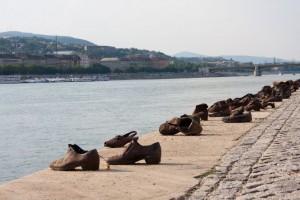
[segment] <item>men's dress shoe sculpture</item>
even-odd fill
[[[110,140],[105,142],[104,145],[106,147],[115,148],[122,147],[133,140],[138,140],[138,137],[134,137],[137,133],[136,131],[132,131],[130,132],[125,134],[121,136],[122,135],[118,135]]]
[[[80,148],[78,145],[74,144],[75,145],[69,144],[68,146],[69,148],[65,156],[61,158],[50,163],[50,168],[54,170],[58,170],[62,171],[73,170],[77,167],[81,167],[83,171],[84,170],[99,170],[99,166],[100,162],[99,155],[96,149],[90,150],[91,151],[86,151]]]
[[[200,116],[198,115],[199,113],[192,115],[187,115],[185,114],[179,117],[175,117],[172,119],[162,124],[159,128],[159,132],[163,135],[174,135],[180,132],[184,133],[186,135],[200,135],[200,134],[202,131],[202,127],[200,123]]]
[[[251,122],[252,120],[252,116],[251,112],[247,112],[249,113],[244,113],[237,115],[235,115],[233,114],[227,117],[223,117],[222,120],[223,122],[228,123],[238,123]]]
[[[229,116],[230,114],[229,106],[227,102],[229,101],[219,101],[214,103],[213,105],[208,108],[208,116],[211,117],[218,117]]]
[[[244,107],[242,106],[237,108],[236,108],[232,110],[230,110],[230,116],[233,116],[242,115],[244,111]]]
[[[261,99],[255,98],[251,100],[245,107],[245,111],[253,111],[251,110],[257,111],[261,111],[259,110],[263,108],[263,107],[260,100]]]
[[[208,108],[208,112],[211,113],[219,112],[225,110],[229,108],[229,107],[226,102],[227,101],[220,101],[216,102],[211,106]]]
[[[275,108],[275,104],[272,102],[263,102],[262,104],[263,108],[267,108],[269,105],[271,108]]]
[[[163,135],[174,135],[178,133],[179,132],[180,132],[178,125],[177,126],[179,118],[177,117],[175,117],[170,120],[165,122],[166,123],[161,124],[159,128],[159,132]]]
[[[148,164],[159,164],[161,160],[161,147],[159,143],[160,142],[157,142],[147,146],[143,146],[138,143],[137,141],[133,140],[130,144],[121,155],[114,156],[107,159],[107,163],[111,165],[112,165],[132,164],[138,161],[143,160]]]
[[[187,116],[189,117],[181,117],[178,122],[179,130],[186,135],[200,135],[202,131],[202,128],[199,122],[193,117]]]
[[[213,112],[208,114],[209,117],[220,117],[229,116],[230,114],[230,109],[229,108],[227,109],[216,112]]]

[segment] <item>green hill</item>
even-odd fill
[[[57,41],[64,44],[74,44],[91,46],[95,46],[95,44],[89,41],[81,39],[71,37],[67,36],[55,36],[30,33],[21,32],[15,31],[9,31],[7,32],[2,32],[0,33],[0,37],[7,37],[5,36],[12,37],[28,37],[26,38],[37,37],[42,38],[54,41],[56,41],[56,37],[57,37]]]
[[[171,57],[160,52],[145,50],[138,49],[134,48],[117,48],[109,46],[98,46],[92,43],[87,41],[66,36],[58,36],[56,44],[56,36],[50,36],[34,34],[30,33],[14,32],[4,32],[0,34],[0,53],[20,53],[41,55],[44,54],[52,54],[58,51],[71,51],[77,53],[84,53],[84,46],[88,46],[86,53],[92,58],[117,57],[121,57],[135,55],[139,55],[143,57],[155,56],[158,57],[170,58]]]

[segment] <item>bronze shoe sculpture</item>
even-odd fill
[[[232,115],[228,117],[223,117],[222,120],[223,122],[228,123],[238,123],[251,122],[252,120],[252,116],[251,112],[247,112],[249,113],[245,113],[238,115]]]
[[[197,114],[201,119],[202,120],[203,120],[207,121],[208,119],[208,105],[204,103],[202,104],[196,105],[196,106],[192,114],[193,115]]]
[[[99,166],[100,162],[99,155],[96,149],[94,149],[90,151],[86,151],[80,148],[78,145],[74,144],[75,145],[69,144],[68,146],[69,148],[65,156],[61,158],[50,163],[50,168],[54,170],[66,171],[70,170],[74,170],[75,168],[80,166],[83,170],[99,170]]]
[[[113,138],[108,141],[107,140],[104,144],[105,147],[115,148],[122,147],[133,140],[138,140],[138,137],[134,137],[137,133],[136,131],[132,131],[130,132],[125,134],[121,136],[122,135],[117,135],[117,136]]]
[[[271,106],[271,108],[275,108],[275,104],[272,102],[263,102],[262,105],[265,110],[268,106]]]
[[[226,102],[227,101],[220,101],[216,102],[211,106],[208,108],[208,112],[211,113],[219,112],[225,110],[229,108],[229,107]]]
[[[263,107],[260,100],[257,98],[252,99],[250,102],[249,102],[247,106],[245,106],[245,111],[252,111],[252,110],[256,111],[260,111],[261,107],[262,109]]]
[[[174,135],[178,133],[179,132],[180,132],[178,125],[177,126],[179,118],[177,117],[172,118],[171,120],[167,121],[164,123],[160,125],[159,130],[160,134],[165,135]]]
[[[244,110],[244,107],[242,106],[237,108],[236,108],[230,111],[231,115],[230,113],[230,116],[235,116],[243,114]]]
[[[133,140],[130,144],[121,155],[114,156],[107,159],[107,163],[111,165],[133,164],[138,161],[143,160],[148,164],[159,164],[161,160],[161,147],[159,142],[157,142],[147,146],[143,146],[138,143],[137,141]]]
[[[200,135],[202,131],[202,127],[199,122],[198,122],[192,117],[181,117],[179,120],[178,124],[180,131],[186,135]]]
[[[229,116],[231,112],[229,108],[221,111],[215,112],[213,112],[208,114],[209,117],[220,117]]]

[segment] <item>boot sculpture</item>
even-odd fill
[[[69,148],[65,156],[61,158],[50,163],[50,168],[54,170],[66,171],[69,170],[74,170],[75,168],[80,166],[83,170],[99,170],[99,166],[100,162],[98,153],[96,149],[94,149],[90,151],[86,151],[80,148],[78,145],[74,144],[75,145],[69,144],[68,146]]]
[[[134,137],[137,133],[136,131],[132,131],[130,132],[125,134],[121,136],[122,135],[119,135],[115,137],[110,140],[105,142],[104,145],[106,147],[115,148],[122,147],[133,140],[138,140],[138,137]]]
[[[204,103],[202,104],[196,105],[195,109],[192,114],[193,115],[197,114],[201,119],[202,120],[203,120],[207,121],[208,119],[208,105]]]
[[[111,165],[112,165],[132,164],[138,161],[143,160],[148,164],[159,164],[161,160],[161,147],[159,143],[159,142],[154,143],[148,146],[144,146],[140,145],[137,141],[133,140],[130,144],[121,155],[114,156],[107,159],[107,163]]]

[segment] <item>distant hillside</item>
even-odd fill
[[[222,55],[221,57],[225,58],[226,59],[233,59],[234,61],[243,62],[251,62],[255,64],[268,63],[272,63],[274,62],[274,58],[268,57],[249,56],[241,55]],[[287,62],[288,60],[277,58],[275,58],[275,61],[278,62]]]
[[[173,56],[176,57],[180,57],[178,58],[182,57],[181,58],[183,57],[188,58],[203,57],[207,57],[204,55],[199,54],[186,51],[182,51],[182,52],[174,54]]]
[[[117,48],[110,46],[88,46],[87,51],[84,51],[84,45],[80,44],[71,44],[63,43],[59,41],[57,43],[52,40],[36,36],[28,37],[13,36],[9,37],[0,37],[0,53],[8,53],[29,54],[38,55],[49,54],[53,54],[57,51],[61,53],[64,52],[79,54],[86,53],[91,58],[103,58],[116,57],[120,58],[129,57],[150,58],[157,59],[157,58],[161,59],[164,58],[169,59],[171,57],[161,52],[151,51],[143,49],[129,48]]]
[[[231,59],[238,62],[242,62],[246,63],[251,62],[255,64],[268,63],[272,63],[274,62],[274,58],[268,57],[253,56],[241,55],[220,55],[222,56],[217,56],[219,57],[221,57],[227,60],[229,60]],[[173,55],[173,56],[183,58],[195,58],[212,57],[216,57],[216,56],[207,56],[191,52],[185,51],[178,53]],[[290,60],[287,60],[279,58],[275,58],[276,62],[287,62]]]
[[[39,34],[29,33],[14,31],[10,31],[8,32],[2,32],[0,33],[0,37],[6,37],[4,36],[15,37],[38,37],[51,40],[56,41],[56,36],[46,35]],[[68,44],[74,44],[91,46],[95,46],[95,44],[86,40],[75,38],[67,36],[57,36],[57,41],[61,43]]]

